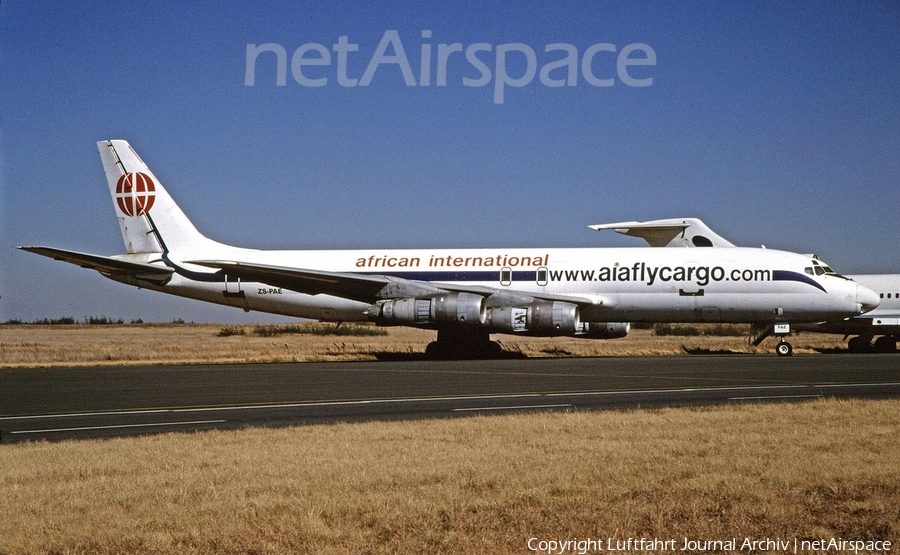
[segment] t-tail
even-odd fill
[[[107,179],[126,249],[129,254],[144,253],[193,252],[226,246],[209,239],[200,233],[174,201],[160,182],[126,140],[108,140],[97,142],[99,152]]]

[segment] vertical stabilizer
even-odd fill
[[[171,251],[193,251],[200,247],[215,244],[196,229],[148,167],[125,140],[98,141],[98,148],[107,179],[126,248],[127,253],[159,253]]]

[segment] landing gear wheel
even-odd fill
[[[776,353],[780,356],[792,356],[792,348],[791,344],[785,341],[780,341],[776,347]]]
[[[503,352],[502,346],[496,341],[489,341],[485,348],[484,353],[485,357],[491,359],[495,358],[499,358],[502,356]]]
[[[504,353],[501,345],[495,341],[486,340],[480,341],[466,341],[455,339],[434,341],[428,344],[425,351],[425,360],[467,360],[492,359],[503,358]]]
[[[430,343],[426,346],[425,355],[425,360],[441,360],[447,358],[447,350],[444,345],[436,341]]]
[[[892,353],[896,351],[897,344],[896,340],[890,337],[886,336],[881,336],[876,339],[873,346],[875,352],[882,353]]]
[[[866,338],[862,336],[852,337],[848,342],[848,350],[852,353],[862,353],[867,352],[871,349],[870,338]]]

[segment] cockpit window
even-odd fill
[[[812,267],[806,267],[804,270],[806,271],[804,272],[810,275],[814,275],[814,272]]]
[[[810,267],[805,268],[806,273],[812,275],[813,273],[818,276],[823,275],[828,275],[842,278],[847,279],[846,277],[836,273],[832,268],[822,262],[821,264],[818,260],[814,259],[812,260],[813,268],[808,268]]]

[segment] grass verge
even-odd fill
[[[422,356],[428,343],[435,339],[436,332],[411,328],[384,328],[346,324],[339,326],[328,324],[222,326],[213,324],[0,325],[0,367],[43,366],[69,366],[111,364],[167,364],[352,360],[404,360]],[[635,329],[625,338],[613,340],[596,340],[569,338],[536,338],[501,335],[494,336],[508,353],[528,357],[579,356],[684,355],[694,353],[773,353],[774,340],[769,340],[757,347],[749,345],[746,336],[658,336],[652,329]],[[841,336],[805,333],[790,338],[796,355],[846,351],[846,346]],[[716,328],[695,326],[705,332]]]
[[[527,553],[527,539],[616,538],[704,539],[757,538],[811,538],[900,540],[900,401],[829,401],[799,404],[747,405],[697,409],[638,410],[625,412],[549,413],[443,420],[353,424],[179,434],[108,440],[0,445],[0,553],[190,553]]]

